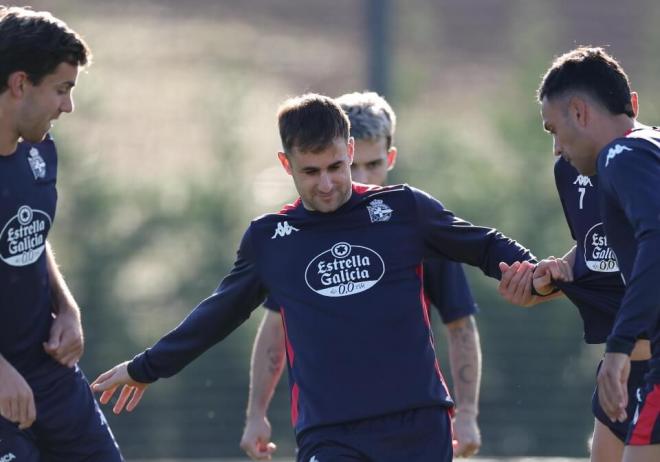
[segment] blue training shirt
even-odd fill
[[[601,150],[598,159],[598,173],[601,183],[601,207],[605,228],[609,241],[616,253],[626,289],[612,332],[607,341],[607,352],[631,353],[636,339],[647,334],[651,337],[652,358],[650,364],[651,370],[647,376],[652,383],[660,383],[660,261],[660,130],[642,126],[637,127],[624,137],[615,139]]]
[[[55,216],[57,197],[56,185],[57,169],[57,154],[53,140],[49,136],[42,142],[34,145],[21,141],[12,155],[0,157],[0,320],[0,352],[28,382],[53,372],[67,370],[45,353],[42,343],[48,340],[52,319],[52,305],[46,258],[46,241]]]
[[[462,265],[446,258],[430,258],[425,261],[423,266],[424,276],[424,289],[432,306],[436,307],[444,324],[446,324],[477,313],[478,309],[473,297]]]
[[[583,321],[585,342],[592,344],[604,343],[611,330],[625,290],[620,274],[615,254],[608,244],[599,209],[598,176],[583,176],[565,159],[559,157],[555,163],[554,172],[556,186],[571,235],[576,242],[575,264],[573,268],[574,280],[568,284],[559,280],[556,284],[578,309]]]
[[[443,323],[446,324],[478,313],[478,307],[474,300],[464,271],[461,265],[446,258],[430,258],[423,263],[424,286],[425,292],[431,305],[435,307],[439,313]],[[280,311],[280,305],[269,295],[263,304],[265,308],[274,311]]]
[[[423,192],[407,186],[371,187],[353,185],[351,198],[335,212],[323,213],[306,210],[299,200],[276,214],[268,214],[253,221],[244,235],[234,267],[211,296],[199,304],[179,326],[129,363],[128,370],[133,379],[146,383],[173,375],[241,324],[269,293],[280,303],[285,329],[293,423],[297,432],[317,426],[358,420],[421,407],[453,405],[435,357],[422,276],[422,263],[426,258],[443,257],[477,266],[492,277],[500,278],[499,263],[534,259],[529,251],[492,229],[474,226],[457,218],[437,201]]]

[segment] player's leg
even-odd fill
[[[40,462],[40,456],[36,444],[33,432],[29,429],[25,430],[19,430],[17,425],[1,417],[0,418],[0,461],[13,461]]]
[[[80,462],[85,461],[106,462],[123,462],[122,456],[103,414],[95,400],[88,383],[81,371],[78,368],[75,372],[57,381],[41,401],[38,407],[39,425],[35,430],[44,462]]]
[[[624,448],[624,443],[622,439],[618,437],[606,426],[597,419],[595,419],[590,462],[621,462]]]
[[[660,444],[654,444],[656,445],[638,446],[626,446],[622,462],[655,462],[660,460]]]
[[[624,444],[630,423],[629,419],[624,422],[612,422],[608,417],[600,405],[598,398],[598,387],[596,387],[592,397],[592,410],[595,420],[591,451],[590,462],[620,462],[623,454]],[[629,417],[634,410],[634,404],[629,407]]]
[[[595,421],[591,452],[591,462],[620,462],[622,457],[624,448],[624,443],[628,434],[632,417],[634,415],[637,405],[637,390],[644,385],[644,376],[649,371],[648,361],[632,361],[630,374],[627,386],[629,399],[627,410],[628,419],[624,422],[612,422],[608,417],[600,405],[598,398],[598,386],[594,391],[592,398],[592,411],[595,417]]]

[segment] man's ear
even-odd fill
[[[637,118],[639,113],[639,103],[638,96],[637,92],[632,91],[634,92],[631,92],[631,102],[632,108],[634,115],[635,118]]]
[[[17,97],[21,97],[24,92],[24,88],[28,80],[27,74],[23,71],[15,71],[8,76],[7,82],[7,86],[12,96]]]
[[[579,96],[574,96],[569,99],[568,105],[568,113],[570,118],[579,126],[584,128],[590,121],[591,116],[590,111],[591,107],[590,106],[585,99]]]
[[[351,135],[348,140],[347,147],[347,154],[349,158],[349,165],[352,165],[354,160],[355,144],[354,139]]]
[[[277,155],[280,162],[287,174],[292,175],[292,170],[289,158],[287,156],[285,153],[280,151]]]
[[[387,155],[387,169],[388,171],[392,170],[395,165],[398,152],[396,147],[393,146],[388,150]]]

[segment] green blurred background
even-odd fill
[[[93,66],[78,80],[76,113],[62,118],[54,130],[61,157],[57,223],[51,236],[62,268],[81,306],[87,342],[82,366],[91,379],[117,362],[130,358],[175,326],[197,302],[210,293],[231,265],[241,234],[253,216],[276,209],[296,196],[290,181],[275,161],[279,144],[274,113],[283,98],[311,91],[334,95],[373,88],[385,93],[400,118],[395,142],[401,155],[391,181],[410,183],[434,194],[463,219],[495,227],[530,247],[538,256],[561,255],[572,244],[553,185],[551,139],[542,130],[534,91],[552,57],[580,44],[607,45],[628,72],[641,100],[641,120],[650,123],[660,120],[660,98],[655,86],[660,64],[660,5],[654,0],[568,0],[554,1],[532,0],[205,0],[32,0],[33,8],[50,10],[84,35],[95,53]],[[481,400],[482,454],[490,456],[585,456],[592,423],[590,400],[600,348],[584,346],[578,311],[565,301],[551,302],[526,311],[499,300],[495,283],[470,268],[469,277],[478,302],[484,364]],[[107,417],[128,459],[237,457],[246,401],[251,343],[262,314],[260,308],[247,323],[176,377],[152,386],[138,409],[133,414]],[[270,415],[281,456],[293,455],[286,382],[280,383]],[[435,315],[436,340],[448,378],[444,330]]]

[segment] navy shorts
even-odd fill
[[[660,444],[660,384],[647,384],[639,389],[635,396],[637,399],[630,399],[637,405],[628,436],[626,440],[626,445],[649,445]]]
[[[638,389],[644,386],[644,376],[649,370],[649,361],[631,361],[631,370],[627,386],[629,399],[626,411],[628,418],[623,422],[612,422],[601,407],[598,398],[598,386],[594,391],[592,398],[592,409],[594,416],[614,434],[621,442],[625,442],[627,437],[631,421],[638,403],[636,399]],[[598,367],[599,372],[602,363]]]
[[[70,373],[58,377],[51,382],[44,380],[37,385],[32,385],[36,404],[37,418],[31,427],[25,430],[19,430],[16,424],[0,417],[0,460],[23,462],[80,462],[84,461],[105,462],[122,462],[123,458],[103,415],[82,372],[77,368]]]
[[[348,423],[318,427],[303,431],[297,438],[299,448],[297,462],[450,462],[453,455],[451,421],[448,408],[437,406],[416,409]]]

